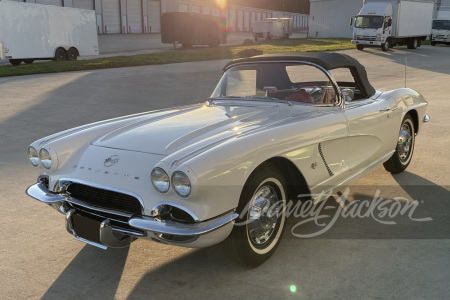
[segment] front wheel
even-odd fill
[[[391,48],[389,39],[387,39],[381,46],[382,51],[386,52],[387,50],[388,52],[389,48]]]
[[[285,214],[286,206],[286,198],[287,194],[286,185],[282,174],[276,166],[271,164],[265,164],[257,169],[250,177],[247,181],[242,192],[237,210],[240,215],[236,220],[234,228],[227,241],[232,254],[243,264],[253,267],[257,267],[272,256],[280,242],[285,225],[286,218]]]
[[[435,41],[431,41],[431,46],[436,46],[436,42]]]
[[[9,61],[12,65],[17,66],[21,64],[22,60],[20,59],[9,59]]]
[[[362,51],[364,49],[364,45],[359,44],[357,45],[356,46],[357,50],[358,50]]]
[[[415,134],[414,123],[410,115],[408,113],[404,119],[401,126],[399,133],[396,150],[395,151],[389,160],[384,163],[384,166],[387,171],[393,174],[397,174],[403,172],[407,168],[411,161],[413,153],[415,140]]]

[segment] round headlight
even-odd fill
[[[52,161],[50,153],[46,149],[42,148],[40,151],[39,155],[40,159],[41,162],[45,169],[51,169],[52,165]]]
[[[151,175],[151,180],[153,185],[158,192],[165,193],[169,190],[170,184],[169,177],[166,172],[162,169],[157,167],[152,170]]]
[[[40,159],[39,161],[39,156],[37,151],[34,147],[30,146],[27,151],[29,162],[35,167],[37,167],[39,165]]]
[[[174,172],[171,179],[173,188],[174,190],[179,196],[184,198],[189,196],[189,195],[191,191],[191,183],[187,175],[182,172],[178,171]]]

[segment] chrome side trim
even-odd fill
[[[233,211],[231,211],[220,216],[210,220],[193,224],[186,224],[163,221],[146,216],[140,216],[129,219],[129,225],[133,227],[141,230],[153,232],[157,234],[164,234],[180,236],[196,236],[206,234],[222,227],[234,221],[239,215]]]
[[[350,181],[353,181],[357,179],[363,175],[369,172],[374,168],[376,167],[390,158],[395,151],[396,150],[393,150],[370,164],[364,168],[360,170],[354,174],[343,180],[339,183],[335,185],[331,188],[325,191],[314,197],[313,198],[314,204],[326,199],[323,199],[324,196],[328,195],[333,192],[336,188],[344,185]]]

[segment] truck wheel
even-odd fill
[[[78,56],[78,51],[74,48],[73,47],[69,49],[67,53],[67,59],[70,61],[76,61]]]
[[[387,52],[391,46],[390,47],[390,43],[389,39],[386,39],[385,43],[381,44],[381,48],[383,52]]]
[[[17,66],[21,64],[22,60],[18,59],[9,59],[9,61],[12,65]]]
[[[23,62],[24,60],[25,64],[32,64],[34,61],[34,59],[24,59]]]
[[[431,45],[434,46],[436,46],[436,42],[435,41],[431,41]]]
[[[356,46],[357,50],[358,50],[362,51],[364,49],[364,45],[359,44],[357,45]]]
[[[230,254],[240,262],[251,267],[257,267],[272,256],[280,242],[284,230],[286,218],[286,204],[287,190],[283,175],[279,169],[274,164],[266,164],[259,167],[257,171],[252,174],[245,184],[238,205],[237,212],[241,215],[237,218],[233,229],[227,240],[227,246],[230,250]]]
[[[58,48],[55,53],[55,56],[53,60],[56,61],[65,61],[67,60],[67,56],[66,51],[62,48]]]
[[[410,39],[407,44],[407,48],[410,49],[416,49],[418,45],[418,43],[417,39],[413,38],[415,39]]]

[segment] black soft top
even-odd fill
[[[256,56],[234,60],[228,63],[224,68],[224,72],[231,66],[238,63],[252,62],[289,61],[309,62],[316,64],[327,70],[331,70],[341,68],[349,68],[354,78],[355,82],[360,89],[363,97],[367,98],[375,94],[375,90],[368,81],[367,74],[364,66],[360,64],[357,60],[352,57],[345,54],[322,52],[311,52],[307,53],[294,53],[272,54]]]

